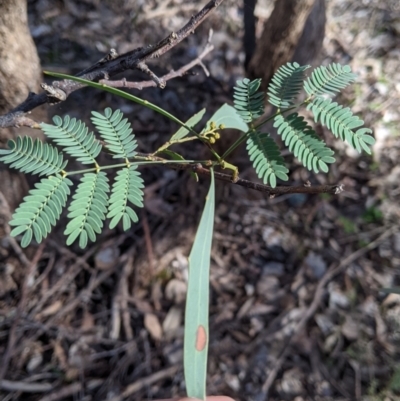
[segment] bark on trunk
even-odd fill
[[[27,6],[26,0],[0,0],[0,114],[7,112],[22,102],[28,95],[30,91],[34,92],[38,91],[41,80],[41,71],[39,57],[28,27]],[[0,188],[11,209],[15,209],[27,191],[27,186],[25,175],[10,169],[0,162]],[[0,129],[0,147],[4,147],[7,140],[21,133],[15,129]]]
[[[0,112],[8,111],[23,101],[27,96],[30,91],[38,91],[41,78],[40,62],[35,45],[29,31],[27,13],[27,5],[26,0],[0,0],[0,108]]]
[[[320,50],[324,34],[325,20],[325,0],[276,0],[274,8],[270,18],[266,21],[263,32],[260,39],[258,39],[255,51],[248,66],[247,73],[252,78],[259,77],[263,79],[262,85],[265,90],[268,84],[274,73],[281,65],[296,58],[304,64],[307,57],[310,62]]]

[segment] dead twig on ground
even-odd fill
[[[64,399],[73,395],[83,390],[83,384],[79,382],[76,382],[69,385],[62,387],[61,389],[46,396],[41,398],[40,401],[55,401]]]
[[[133,269],[133,255],[130,255],[128,259],[124,265],[122,270],[120,284],[120,306],[122,317],[122,321],[126,338],[129,341],[133,341],[134,335],[131,324],[130,319],[130,314],[128,304],[128,299],[130,295],[128,285],[129,281],[128,281]]]
[[[34,383],[21,381],[0,380],[0,389],[12,392],[16,391],[20,392],[29,393],[36,393],[47,392],[53,389],[53,385],[49,383]]]
[[[126,387],[126,389],[119,395],[114,397],[109,401],[121,401],[135,393],[161,380],[174,376],[178,370],[178,366],[173,366],[166,369],[160,371],[149,376],[145,378],[140,379]]]

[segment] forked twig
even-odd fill
[[[171,71],[167,74],[161,77],[160,80],[166,82],[177,77],[181,77],[187,73],[191,69],[196,65],[200,65],[203,67],[202,59],[211,52],[214,48],[214,46],[208,42],[202,53],[198,57],[182,67],[175,71]],[[121,80],[117,80],[113,81],[105,79],[99,81],[99,83],[104,84],[111,87],[118,88],[132,88],[140,90],[144,88],[152,87],[156,87],[157,83],[153,80],[144,81],[136,82],[128,82],[125,78]],[[206,74],[207,76],[207,70],[205,70]]]

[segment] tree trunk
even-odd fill
[[[253,54],[254,54],[256,42],[256,21],[254,13],[257,0],[246,0],[244,3],[243,14],[244,12],[244,32],[243,43],[245,51],[245,69],[247,70],[250,61]]]
[[[27,6],[26,0],[0,0],[0,114],[4,114],[22,102],[28,96],[29,92],[38,91],[41,80],[41,71],[39,57],[28,27]],[[25,175],[10,169],[0,162],[0,188],[13,211],[26,193],[27,187]],[[10,129],[0,129],[0,147],[5,147],[6,141],[17,134],[16,130]]]
[[[274,73],[280,66],[291,60],[300,62],[301,64],[311,62],[321,49],[324,35],[325,23],[325,0],[276,0],[274,8],[270,18],[266,21],[261,38],[258,39],[255,51],[251,59],[247,69],[248,75],[252,78],[258,77],[263,79],[262,85],[263,89],[267,88],[268,84]]]
[[[0,108],[0,112],[8,111],[23,101],[27,96],[30,91],[38,91],[41,78],[40,62],[35,45],[29,31],[27,15],[27,5],[26,0],[0,0]]]

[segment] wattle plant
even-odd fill
[[[210,165],[232,169],[234,182],[239,170],[225,160],[234,149],[245,141],[249,157],[258,176],[265,183],[275,188],[278,179],[287,182],[289,172],[275,140],[261,129],[266,122],[273,118],[273,125],[287,147],[307,169],[316,173],[328,171],[329,164],[334,163],[334,153],[316,133],[314,129],[295,110],[304,105],[313,114],[315,121],[327,127],[337,138],[347,142],[359,152],[363,150],[370,154],[370,147],[374,142],[370,128],[361,128],[363,121],[346,108],[330,99],[357,78],[348,66],[333,64],[316,68],[308,79],[304,76],[309,66],[301,66],[296,63],[287,63],[276,72],[267,90],[268,101],[278,109],[274,115],[263,120],[265,93],[259,91],[261,80],[242,79],[234,88],[234,107],[225,104],[215,113],[199,133],[193,128],[200,122],[205,112],[204,108],[184,123],[157,106],[121,91],[91,82],[82,80],[89,85],[99,87],[132,100],[152,109],[180,124],[181,128],[171,136],[169,141],[147,157],[136,157],[137,142],[128,121],[119,110],[106,109],[103,114],[93,111],[91,120],[99,135],[89,131],[85,123],[74,118],[54,116],[52,124],[41,123],[41,129],[58,147],[25,136],[9,142],[9,149],[0,151],[0,160],[23,172],[46,176],[30,192],[15,212],[10,223],[13,228],[11,235],[15,236],[22,235],[21,244],[24,248],[34,239],[39,242],[48,235],[61,216],[62,210],[66,206],[73,184],[69,177],[74,174],[83,175],[68,208],[68,223],[64,232],[67,237],[67,246],[78,239],[80,247],[85,248],[89,240],[96,241],[96,235],[101,234],[106,217],[110,219],[109,227],[114,228],[121,222],[124,230],[128,230],[139,219],[133,207],[143,207],[143,181],[138,170],[138,165],[148,162],[157,163],[152,156],[164,154],[175,163],[201,163],[201,160],[188,161],[181,155],[168,149],[174,144],[198,139],[207,143],[215,159]],[[214,151],[212,146],[225,128],[238,129],[244,133],[221,157]],[[62,148],[66,155],[91,168],[72,172],[67,169],[68,162],[56,147]],[[100,166],[96,158],[105,150],[114,158],[123,162],[115,165]],[[119,169],[111,188],[106,171],[111,168]],[[296,104],[296,99],[303,88],[308,96],[302,103]]]
[[[289,172],[277,144],[268,132],[262,130],[263,125],[271,119],[284,144],[307,169],[315,173],[328,171],[328,165],[335,162],[333,152],[296,110],[303,105],[312,112],[315,121],[327,127],[339,139],[348,143],[359,152],[371,153],[370,147],[374,142],[370,128],[360,128],[364,123],[348,109],[330,99],[356,79],[350,67],[337,64],[316,68],[308,79],[304,72],[310,67],[288,63],[276,72],[268,89],[268,100],[276,109],[275,115],[263,118],[265,94],[259,91],[260,80],[243,79],[234,87],[234,107],[224,104],[199,130],[195,130],[206,110],[201,110],[184,123],[160,107],[117,89],[75,77],[51,73],[56,77],[74,80],[114,94],[148,107],[181,126],[167,142],[150,155],[136,153],[137,143],[129,123],[119,110],[105,109],[104,114],[93,111],[91,120],[99,135],[90,132],[83,122],[67,117],[53,117],[54,124],[41,124],[41,129],[58,147],[25,136],[9,142],[9,149],[0,149],[0,160],[22,172],[44,176],[29,193],[15,212],[10,223],[13,228],[10,235],[17,236],[22,235],[21,245],[26,248],[34,238],[39,244],[56,224],[75,187],[69,177],[79,175],[80,180],[68,208],[68,222],[64,231],[68,246],[78,239],[81,248],[86,247],[89,240],[94,241],[102,231],[107,217],[111,229],[121,223],[124,230],[128,230],[139,219],[133,207],[143,207],[143,181],[138,170],[139,165],[160,164],[180,164],[201,165],[210,169],[211,181],[204,209],[189,259],[189,275],[186,308],[184,351],[185,378],[188,396],[205,400],[206,393],[207,354],[209,333],[208,322],[209,276],[212,234],[215,209],[215,191],[214,168],[231,169],[233,182],[238,180],[238,168],[226,160],[233,150],[245,142],[250,159],[259,178],[271,187],[276,187],[278,179],[287,181]],[[170,149],[174,144],[187,142],[197,139],[206,144],[212,155],[212,160],[188,160]],[[235,129],[243,133],[221,157],[213,147],[224,129]],[[68,162],[58,148],[87,168],[76,171],[68,170]],[[99,165],[98,157],[104,150],[118,160],[118,164]],[[107,173],[111,168],[118,170],[111,187]],[[303,88],[308,96],[303,102],[297,103],[297,97]]]

